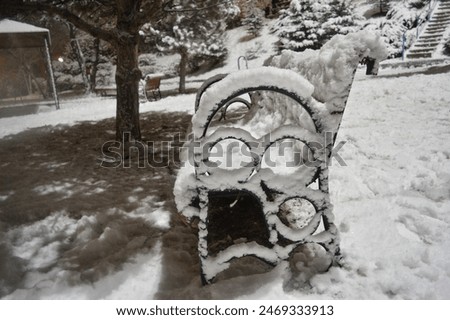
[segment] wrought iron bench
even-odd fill
[[[177,207],[182,214],[198,231],[198,247],[201,265],[202,280],[206,284],[217,278],[239,259],[252,256],[271,267],[284,260],[290,261],[290,267],[301,271],[305,256],[320,254],[322,261],[321,272],[340,261],[339,234],[334,222],[328,184],[328,165],[358,62],[367,56],[377,59],[385,52],[361,50],[354,59],[356,63],[350,75],[335,96],[326,101],[318,101],[315,90],[320,84],[313,85],[296,71],[281,69],[283,57],[269,62],[276,66],[240,71],[233,74],[216,76],[206,81],[197,94],[190,138],[185,145],[183,163],[177,178],[174,191]]]

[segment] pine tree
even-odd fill
[[[242,25],[246,26],[247,28],[248,33],[254,36],[259,36],[261,28],[262,28],[263,24],[263,18],[264,14],[263,10],[256,7],[256,4],[254,0],[253,1],[249,1],[248,4],[250,5],[246,11],[242,20]]]
[[[324,17],[324,21],[322,27],[325,32],[321,39],[323,43],[324,43],[331,39],[334,35],[339,34],[347,34],[356,30],[356,20],[358,19],[353,11],[354,7],[350,3],[350,1],[346,0],[328,0],[327,4],[329,7]]]
[[[179,68],[180,79],[179,92],[185,92],[185,80],[189,59],[200,56],[204,57],[217,58],[226,56],[227,52],[224,41],[224,31],[226,27],[226,19],[230,18],[238,13],[238,9],[230,1],[220,2],[216,0],[184,0],[180,2],[180,8],[175,8],[172,14],[155,26],[145,25],[144,31],[149,31],[159,38],[158,47],[162,52],[177,52],[181,57]]]
[[[289,49],[295,51],[302,51],[308,48],[316,49],[321,47],[320,38],[323,31],[321,28],[321,23],[325,14],[325,7],[320,1],[308,0],[292,0],[290,7],[282,12],[277,22],[276,28],[279,30],[280,44],[280,49]]]
[[[355,22],[355,16],[352,11],[352,8],[346,0],[293,0],[289,8],[281,13],[275,27],[280,38],[280,50],[285,49],[289,49],[295,51],[303,51],[308,48],[313,49],[318,49],[336,34],[346,34],[354,30]]]

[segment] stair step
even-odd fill
[[[449,21],[443,22],[433,22],[428,24],[428,27],[442,27],[446,28],[448,25],[450,21],[449,19]]]
[[[448,13],[435,13],[433,16],[433,18],[445,18],[449,16],[450,16],[450,12]]]
[[[426,32],[419,36],[419,39],[422,38],[425,40],[432,40],[436,41],[440,40],[443,36],[443,32],[439,33],[430,33]]]
[[[434,17],[431,20],[430,18],[430,22],[447,22],[450,18],[450,17],[442,17],[438,18]]]
[[[434,50],[434,47],[431,46],[427,47],[418,47],[415,45],[414,44],[410,50],[411,51],[427,51]]]
[[[449,26],[450,22],[450,17],[449,20],[446,22],[430,22],[428,25],[428,27],[445,27],[445,28]]]
[[[442,35],[433,35],[423,34],[419,37],[418,41],[421,40],[430,42],[435,41],[440,41],[442,37]]]
[[[447,28],[427,28],[425,32],[435,34],[439,34],[437,33],[443,34],[446,29]]]
[[[416,48],[414,47],[409,50],[410,53],[421,53],[432,52],[436,49],[434,48]]]
[[[443,37],[430,37],[423,35],[422,35],[417,39],[416,43],[427,43],[440,42],[442,38]]]
[[[410,59],[428,58],[430,58],[432,57],[432,53],[429,53],[425,54],[407,54],[406,57]]]
[[[439,44],[441,41],[441,39],[423,39],[419,38],[414,44],[414,45],[419,44],[421,44],[429,46],[436,44]]]
[[[450,17],[448,17],[448,18],[436,20],[430,20],[429,25],[439,24],[446,25],[450,22]]]
[[[446,28],[447,30],[447,26],[429,26],[425,29],[428,30],[441,30],[445,31]]]
[[[437,48],[440,43],[434,43],[431,45],[423,45],[415,43],[412,48],[419,49],[424,48],[422,49],[428,48],[433,49],[433,50]]]
[[[444,30],[449,26],[447,25],[427,25],[425,29],[426,30],[430,30],[428,29],[434,30],[436,29],[440,30],[440,29]]]
[[[418,48],[424,48],[422,49],[431,48],[436,48],[440,43],[441,42],[436,42],[430,45],[423,45],[416,43],[411,47]]]
[[[441,37],[444,33],[444,31],[435,30],[431,30],[425,29],[427,30],[423,31],[422,35],[424,36],[435,37]]]
[[[445,25],[438,25],[432,26],[428,25],[427,28],[428,29],[444,29],[444,30],[448,27]]]
[[[422,48],[426,48],[436,46],[440,44],[440,41],[435,41],[429,42],[419,41],[419,40],[415,42],[412,47],[416,47],[417,46]]]
[[[427,47],[436,46],[440,44],[440,41],[430,41],[424,42],[426,41],[420,41],[420,38],[419,40],[415,42],[414,46],[425,47]]]
[[[416,42],[412,47],[417,47],[426,48],[435,47],[439,46],[440,42],[433,42],[429,44],[423,45],[419,43]]]
[[[449,23],[450,19],[450,17],[446,18],[445,19],[447,20],[441,19],[443,20],[432,20],[427,24],[430,25],[447,25]]]
[[[423,35],[434,37],[438,37],[442,36],[443,33],[444,35],[444,31],[434,30],[430,30],[426,29],[422,32],[422,36]]]
[[[415,51],[411,49],[408,54],[411,55],[415,55],[420,54],[418,55],[426,54],[430,54],[431,56],[435,50],[436,49],[425,51]]]

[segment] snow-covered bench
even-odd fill
[[[110,86],[99,86],[94,89],[94,91],[95,93],[100,95],[103,97],[108,97],[115,96],[117,95],[117,91],[116,87]]]
[[[161,99],[161,92],[160,90],[161,80],[163,76],[162,74],[156,74],[152,75],[147,75],[144,80],[145,82],[143,88],[144,95],[148,102],[149,101],[151,100],[151,97],[155,100]]]
[[[174,191],[177,208],[189,221],[196,221],[199,238],[198,246],[204,283],[209,283],[239,259],[245,257],[254,257],[272,266],[289,259],[291,267],[295,269],[306,255],[322,255],[322,272],[339,259],[339,234],[334,222],[328,187],[328,166],[356,67],[363,58],[384,59],[386,52],[378,37],[363,32],[343,37],[335,37],[319,51],[296,53],[287,51],[273,58],[266,67],[241,71],[227,75],[219,75],[205,82],[198,92],[189,142],[185,144],[183,163],[178,175]]]

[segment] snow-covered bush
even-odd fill
[[[57,88],[59,91],[63,91],[77,89],[82,89],[84,85],[83,80],[81,76],[81,71],[77,63],[70,59],[63,59],[62,57],[61,61],[53,61],[54,73]]]
[[[353,8],[348,1],[342,0],[321,0],[317,1],[311,0],[293,0],[287,10],[282,11],[274,29],[278,34],[280,38],[280,49],[288,49],[296,51],[302,51],[308,48],[313,49],[318,49],[327,41],[337,34],[346,34],[356,30],[356,23],[357,17],[353,12]]]
[[[227,50],[224,39],[227,18],[237,15],[239,11],[233,3],[227,1],[219,4],[214,0],[184,0],[175,8],[173,12],[157,23],[153,25],[149,24],[144,25],[141,31],[141,36],[156,39],[157,47],[161,52],[170,53],[178,53],[181,57],[179,67],[180,81],[179,92],[185,91],[185,79],[189,66],[190,62],[195,61],[197,63],[205,61],[212,62],[216,64],[224,60],[227,54]]]
[[[353,80],[354,73],[362,59],[368,57],[379,62],[385,59],[388,54],[387,50],[380,36],[374,33],[363,30],[345,35],[336,35],[319,50],[313,50],[309,49],[302,52],[296,52],[289,50],[285,50],[279,55],[274,57],[265,64],[284,69],[289,69],[295,71],[305,77],[314,87],[313,97],[318,101],[324,103],[331,113],[338,111],[342,111],[345,105]]]
[[[242,25],[246,26],[247,30],[249,34],[254,36],[255,37],[259,35],[262,27],[263,27],[263,18],[264,14],[263,10],[256,7],[252,7],[247,14],[242,20]]]
[[[106,86],[106,87],[115,85],[115,76],[116,66],[110,62],[107,62],[103,63],[99,63],[98,65],[98,69],[96,77],[96,85],[101,87],[102,86]]]
[[[68,43],[58,60],[53,62],[55,70],[55,79],[58,90],[79,90],[86,89],[86,85],[85,81],[90,82],[91,87],[100,86],[113,86],[115,82],[114,78],[115,76],[115,53],[109,44],[94,38],[86,33],[75,30],[73,41],[79,47],[80,51],[78,52]],[[85,68],[85,74],[83,79],[82,69],[80,65],[81,58]]]
[[[247,60],[251,60],[256,59],[267,52],[267,47],[266,49],[262,41],[256,41],[253,46],[246,50],[245,54],[245,58],[246,56]]]

